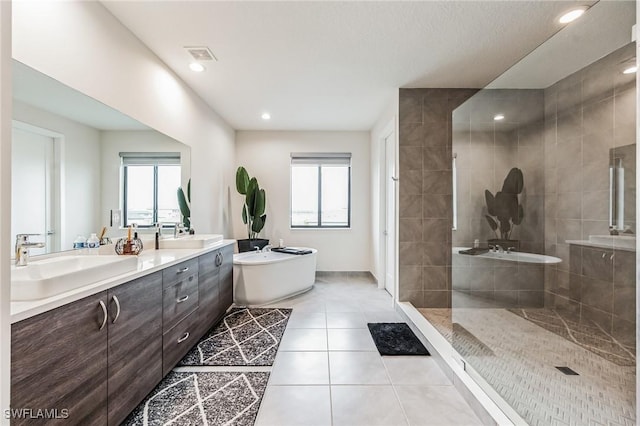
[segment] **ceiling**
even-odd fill
[[[482,87],[488,83],[559,30],[558,16],[575,4],[593,4],[593,1],[525,1],[325,2],[303,1],[295,2],[145,1],[105,2],[104,6],[138,37],[236,130],[370,130],[399,87]],[[209,46],[219,61],[206,63],[206,72],[196,74],[188,69],[190,58],[184,46]],[[269,112],[273,118],[269,121],[260,119],[262,112]]]

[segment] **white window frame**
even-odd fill
[[[131,166],[150,165],[154,166],[154,185],[153,216],[152,223],[158,223],[158,166],[165,165],[176,165],[181,166],[181,156],[180,152],[120,152],[121,161],[122,185],[121,184],[122,197],[121,201],[122,205],[122,222],[124,227],[128,226],[127,209],[127,178],[128,180],[127,166]],[[141,228],[148,228],[154,225],[137,225]]]
[[[289,227],[293,230],[324,229],[351,229],[352,203],[352,170],[351,153],[333,153],[291,153],[290,174]],[[347,225],[322,225],[322,167],[331,165],[342,165],[348,167],[348,204]],[[293,193],[292,189],[293,179],[293,175],[292,170],[295,165],[305,165],[303,164],[313,165],[318,167],[318,216],[317,225],[294,225],[292,222],[292,203]]]

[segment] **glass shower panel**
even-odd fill
[[[635,234],[636,230],[635,75],[624,71],[635,62],[636,45],[629,40],[635,15],[635,2],[598,2],[580,19],[567,26],[454,111],[452,121],[452,151],[456,164],[456,226],[452,233],[452,310],[423,310],[426,317],[451,343],[466,370],[512,419],[534,425],[605,423],[635,424]]]

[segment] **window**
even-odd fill
[[[291,153],[291,228],[350,228],[351,206],[351,153]]]
[[[181,222],[181,217],[177,197],[177,190],[181,185],[180,153],[120,153],[122,160],[124,227],[135,223],[139,227],[151,226],[158,222]]]

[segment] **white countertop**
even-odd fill
[[[600,243],[596,243],[586,240],[566,240],[565,243],[570,244],[579,245],[589,247],[599,248],[611,250],[618,250],[636,252],[635,248]]]
[[[136,270],[78,288],[67,292],[43,299],[28,301],[11,301],[11,322],[14,323],[78,300],[141,277],[166,268],[173,265],[199,256],[206,253],[234,243],[236,240],[223,240],[207,248],[197,249],[161,249],[157,250],[149,249],[143,251],[138,257],[138,266]]]

